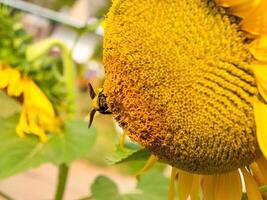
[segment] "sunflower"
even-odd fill
[[[230,200],[240,200],[242,195],[242,176],[249,200],[261,200],[265,195],[260,193],[259,186],[267,184],[267,46],[267,0],[171,0],[113,0],[113,4],[107,16],[105,24],[104,51],[104,64],[106,76],[103,91],[110,111],[130,138],[137,142],[150,151],[152,155],[140,173],[146,172],[158,159],[172,165],[171,182],[170,186],[169,199],[174,199],[176,180],[179,190],[179,200],[185,200],[190,196],[192,200],[198,199],[199,192],[202,191],[205,200],[225,199]]]
[[[18,69],[10,67],[9,65],[0,64],[0,89],[5,90],[8,96],[19,98],[19,100],[22,99],[22,109],[19,121],[16,127],[16,131],[19,136],[23,137],[27,134],[33,134],[38,136],[42,142],[46,142],[48,138],[45,132],[59,132],[60,128],[60,122],[54,110],[53,106],[49,100],[39,87],[37,86],[31,78],[25,75],[22,75]]]

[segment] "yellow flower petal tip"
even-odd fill
[[[247,195],[248,195],[248,199],[251,200],[263,200],[263,199],[259,191],[257,184],[250,173],[244,168],[241,169],[241,170],[243,174],[245,182]]]
[[[267,158],[267,120],[267,105],[259,100],[258,99],[254,99],[254,106],[255,118],[257,130],[257,137],[260,148],[265,157]]]
[[[8,67],[2,67],[0,70],[0,89],[6,89],[9,96],[20,96],[23,90],[23,86],[21,83],[21,77],[20,72],[16,69],[15,69]]]
[[[158,160],[158,158],[156,156],[152,155],[151,155],[143,168],[136,173],[136,176],[138,180],[142,174],[143,176],[143,174],[154,166]]]
[[[248,46],[250,51],[257,60],[265,62],[267,61],[267,35],[262,35],[264,36],[261,36],[256,39]]]
[[[171,175],[170,183],[170,187],[168,195],[168,200],[174,200],[175,198],[175,185],[176,177],[178,173],[178,169],[174,168],[172,168]]]
[[[258,90],[262,97],[264,98],[265,102],[267,102],[267,64],[263,64],[258,62],[256,62],[252,64],[251,67],[254,73],[254,77],[255,76],[258,88]]]

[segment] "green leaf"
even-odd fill
[[[87,124],[81,121],[72,121],[67,123],[62,133],[55,134],[51,134],[47,143],[41,143],[36,137],[30,136],[23,138],[18,137],[15,131],[15,127],[17,122],[17,118],[11,118],[9,119],[0,119],[0,178],[4,178],[25,170],[39,165],[46,162],[51,162],[55,164],[59,164],[64,163],[68,164],[72,161],[80,158],[86,155],[96,141],[96,131],[94,128],[88,129]]]
[[[150,155],[150,153],[148,150],[144,149],[143,149],[138,145],[134,143],[130,143],[126,144],[124,149],[121,148],[120,145],[116,145],[116,149],[114,154],[108,161],[109,164],[112,165],[119,164],[131,161],[138,161],[143,160],[143,161],[148,159]]]
[[[116,185],[113,181],[108,178],[104,176],[98,176],[94,183],[93,184],[91,189],[92,189],[93,194],[96,199],[97,200],[109,200],[111,196],[115,200],[115,199],[117,200],[122,199],[122,198]]]
[[[0,113],[0,117],[7,117],[13,115],[18,112],[19,112],[21,108],[20,104],[13,99],[7,96],[4,92],[0,91],[0,107],[1,111]]]
[[[113,181],[106,177],[102,176],[97,177],[95,181],[91,187],[92,195],[95,200],[163,200],[167,199],[168,192],[169,188],[169,179],[165,177],[160,173],[154,170],[153,170],[149,172],[148,172],[142,176],[136,188],[137,189],[132,192],[127,194],[121,194],[118,189],[116,185]]]

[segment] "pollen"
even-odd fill
[[[254,59],[246,47],[248,40],[238,25],[239,19],[228,14],[226,10],[218,7],[211,0],[113,0],[113,5],[108,14],[105,25],[104,52],[104,63],[106,78],[104,85],[104,92],[107,97],[108,106],[114,117],[133,140],[138,142],[160,159],[175,167],[189,172],[203,174],[216,174],[228,172],[250,164],[261,155],[256,138],[256,128],[253,107],[253,98],[259,95],[250,65]]]

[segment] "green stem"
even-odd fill
[[[6,194],[0,191],[0,197],[2,197],[6,200],[13,200],[13,198],[12,198]]]
[[[260,192],[263,193],[267,193],[267,185],[262,186],[260,188]]]
[[[61,49],[63,61],[63,75],[66,86],[67,92],[67,96],[66,101],[68,109],[68,119],[72,119],[75,118],[77,108],[76,101],[76,79],[75,81],[76,75],[76,71],[72,60],[71,53],[67,46],[61,40],[55,39],[49,39],[35,43],[27,48],[26,56],[28,61],[33,62],[48,52],[52,47],[57,46]]]
[[[69,167],[65,164],[61,164],[59,167],[58,182],[57,189],[55,197],[55,200],[62,200],[63,198],[66,184],[69,170]]]

